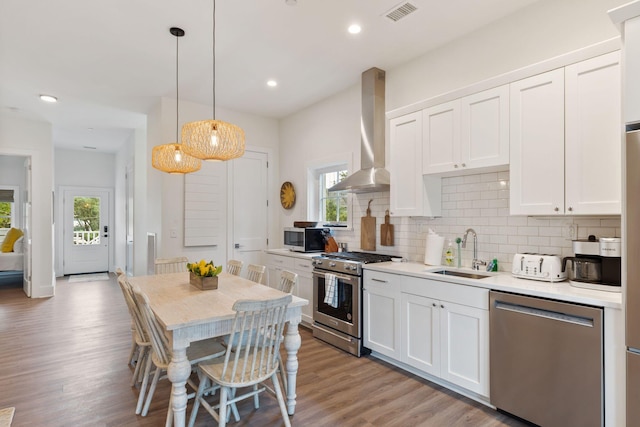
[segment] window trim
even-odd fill
[[[319,175],[328,171],[337,166],[345,165],[349,175],[353,173],[353,153],[343,153],[331,157],[315,160],[306,164],[307,176],[307,215],[309,219],[319,221],[319,206],[320,190]],[[347,212],[348,218],[347,222],[347,227],[329,227],[336,230],[353,230],[353,198],[352,194],[348,194],[347,201]]]

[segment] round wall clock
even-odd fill
[[[282,184],[280,192],[280,199],[282,207],[286,209],[290,209],[294,206],[296,198],[295,191],[294,187],[292,183],[287,181]]]

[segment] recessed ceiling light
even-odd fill
[[[356,24],[353,24],[348,27],[348,32],[352,34],[357,34],[361,32],[361,28],[360,25]]]
[[[42,95],[41,93],[40,98],[42,101],[51,103],[55,103],[59,100],[54,96],[43,94]]]
[[[273,80],[268,80],[267,83],[268,86],[271,87],[276,87],[278,85],[277,81]]]

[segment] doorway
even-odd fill
[[[246,151],[243,157],[234,160],[231,165],[233,188],[231,192],[233,211],[231,216],[233,223],[233,235],[231,239],[232,247],[230,252],[231,258],[243,261],[244,265],[253,264],[263,264],[263,254],[267,247],[268,225],[267,219],[268,215],[268,195],[267,191],[268,185],[268,155],[264,152]]]
[[[62,220],[63,234],[63,275],[89,273],[109,271],[110,245],[110,235],[112,227],[110,221],[110,209],[112,194],[112,189],[96,188],[61,188],[63,193],[63,216]]]

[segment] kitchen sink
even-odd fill
[[[438,270],[428,270],[428,272],[438,274],[449,276],[453,276],[466,278],[473,279],[483,279],[491,276],[490,275],[453,270],[443,269]]]

